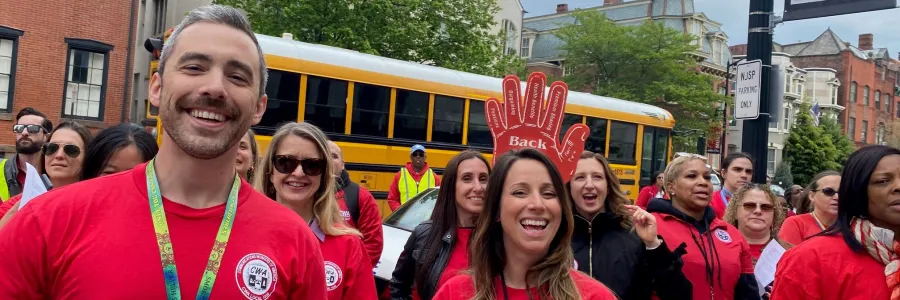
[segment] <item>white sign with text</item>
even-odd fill
[[[738,120],[747,120],[758,119],[760,112],[761,80],[762,64],[760,60],[753,60],[738,65],[737,68],[735,92],[735,113],[734,118]]]

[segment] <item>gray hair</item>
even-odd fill
[[[225,25],[241,31],[245,33],[251,38],[255,45],[259,56],[260,70],[260,79],[259,96],[264,96],[268,77],[266,63],[262,50],[256,37],[251,28],[249,20],[238,10],[229,6],[217,5],[213,4],[197,8],[189,12],[185,18],[173,31],[169,38],[166,42],[161,53],[158,71],[161,77],[164,73],[166,62],[173,52],[178,39],[182,31],[186,28],[196,23],[204,22]]]

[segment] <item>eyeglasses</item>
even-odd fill
[[[323,159],[314,158],[300,159],[292,156],[280,155],[275,155],[272,160],[273,166],[275,170],[283,174],[289,174],[295,171],[298,166],[302,167],[302,172],[308,176],[317,176],[322,174],[326,166],[326,161]]]
[[[422,151],[416,151],[411,154],[412,157],[424,157],[425,155],[426,154]]]
[[[30,134],[36,134],[40,132],[45,132],[45,130],[42,126],[38,125],[32,125],[34,124],[29,125],[17,124],[13,126],[13,129],[14,133],[20,134],[26,130]]]
[[[816,192],[821,191],[825,196],[832,197],[836,194],[838,194],[838,190],[828,187],[829,188],[825,188],[811,191]]]
[[[51,156],[55,154],[62,148],[64,154],[72,158],[76,158],[82,152],[79,146],[68,144],[62,144],[51,142],[43,145],[42,149],[44,156]]]
[[[743,208],[748,211],[755,211],[758,207],[761,211],[766,212],[770,212],[774,210],[774,205],[768,204],[758,203],[746,202],[745,202],[741,204]]]
[[[703,156],[698,154],[694,154],[685,152],[676,152],[674,158],[678,158],[684,156],[704,160],[702,161],[706,161],[709,159],[705,156]]]

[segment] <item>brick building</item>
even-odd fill
[[[845,108],[838,118],[848,136],[859,146],[874,144],[885,144],[888,136],[892,135],[891,129],[900,116],[900,77],[897,72],[900,68],[895,59],[891,58],[887,48],[874,48],[874,36],[870,34],[860,34],[857,47],[844,41],[829,29],[812,41],[783,45],[775,45],[773,51],[784,52],[792,55],[791,62],[796,66],[802,68],[827,68],[836,70],[836,78],[842,83],[837,91],[837,105]],[[733,54],[738,56],[744,47],[731,47]]]
[[[33,107],[46,114],[55,125],[64,120],[75,120],[95,130],[125,121],[130,90],[130,75],[133,32],[137,1],[116,1],[85,0],[77,1],[5,1],[0,12],[0,151],[10,154],[15,152],[15,136],[11,129],[14,124],[16,113],[24,107]]]

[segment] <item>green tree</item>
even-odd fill
[[[522,63],[520,57],[502,54],[502,46],[506,39],[504,32],[499,35],[490,33],[490,29],[495,23],[492,15],[500,9],[494,0],[453,1],[449,0],[403,0],[381,1],[351,0],[307,1],[287,0],[214,0],[215,3],[227,5],[243,10],[251,20],[255,32],[268,35],[278,36],[286,32],[292,33],[295,39],[305,42],[327,45],[400,60],[409,61],[491,76],[499,76],[515,72]]]
[[[822,116],[820,119],[820,126],[827,137],[831,139],[832,143],[835,147],[837,152],[835,162],[838,167],[834,170],[840,171],[845,164],[850,155],[856,150],[856,146],[843,132],[842,128],[837,122],[837,121],[828,117]]]
[[[782,160],[777,167],[775,172],[775,176],[772,181],[773,183],[782,187],[786,189],[794,184],[793,180],[793,176],[791,170],[791,166],[787,161]]]
[[[809,109],[809,105],[803,105],[796,117],[795,123],[791,129],[789,137],[784,150],[787,157],[786,159],[791,166],[791,172],[793,176],[793,181],[802,185],[808,184],[811,179],[819,172],[826,170],[839,170],[841,166],[837,162],[838,152],[831,140],[825,133],[823,129],[815,125],[812,116],[808,113]]]
[[[659,22],[649,21],[637,26],[620,26],[595,10],[575,12],[576,22],[560,29],[556,34],[565,44],[562,48],[565,52],[566,66],[576,70],[564,79],[571,88],[578,90],[587,89],[598,95],[614,97],[653,105],[669,110],[677,120],[676,131],[689,132],[676,136],[676,148],[689,149],[694,148],[698,136],[711,136],[711,127],[721,127],[721,119],[716,105],[731,100],[727,97],[718,94],[713,87],[714,80],[712,76],[700,73],[697,58],[689,53],[698,51],[694,36],[668,27]]]

